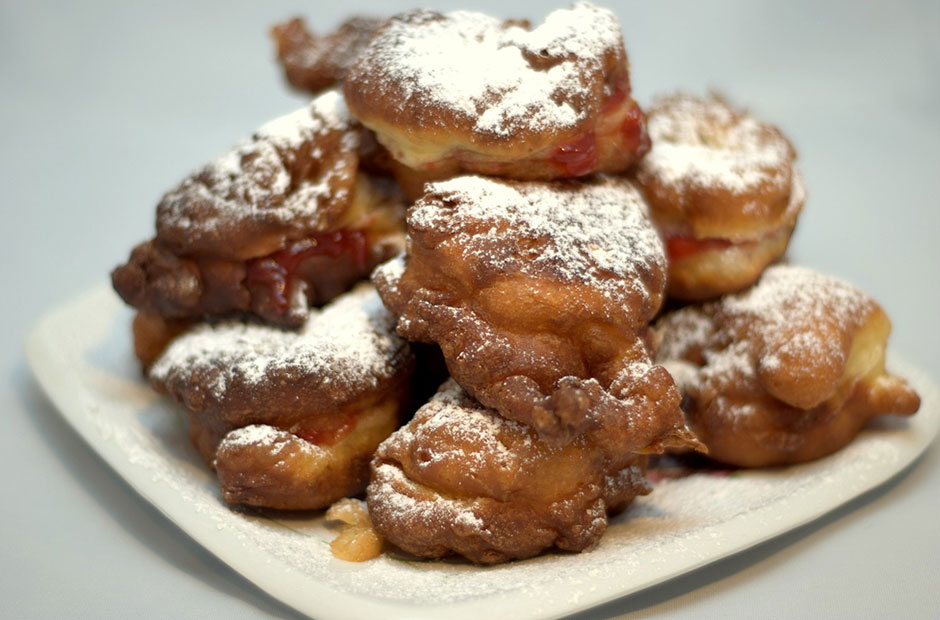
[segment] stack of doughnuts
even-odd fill
[[[353,18],[328,35],[312,35],[298,18],[273,28],[278,55],[291,86],[314,94],[312,105],[271,123],[167,193],[157,208],[157,233],[112,274],[115,289],[135,310],[134,348],[153,386],[187,410],[193,444],[218,475],[221,498],[231,505],[278,509],[318,509],[365,492],[365,504],[334,511],[355,530],[369,529],[369,552],[346,549],[338,555],[360,559],[378,551],[377,538],[414,557],[459,556],[481,565],[523,559],[549,550],[584,551],[598,545],[611,517],[654,488],[644,478],[651,455],[696,451],[736,467],[767,467],[817,459],[846,445],[875,414],[913,414],[920,405],[915,391],[884,368],[890,322],[878,304],[846,283],[801,267],[779,265],[806,198],[793,147],[779,130],[716,96],[670,95],[654,102],[646,115],[634,99],[620,26],[612,12],[581,1],[534,24],[468,12],[409,11],[386,19]]]

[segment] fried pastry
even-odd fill
[[[345,21],[332,33],[318,36],[311,33],[301,18],[295,18],[273,27],[271,33],[276,43],[278,59],[283,67],[287,81],[294,88],[316,94],[325,89],[334,86],[342,80],[351,65],[371,40],[375,32],[386,20],[364,17],[354,17]]]
[[[779,265],[769,268],[751,290],[698,306],[688,306],[664,317],[656,324],[657,360],[671,370],[682,392],[688,425],[707,447],[711,458],[734,465],[752,467],[800,463],[830,454],[850,442],[869,419],[880,414],[912,415],[919,407],[918,396],[903,380],[885,371],[885,349],[891,325],[882,308],[864,293],[841,281],[801,267]]]
[[[646,457],[634,455],[611,459],[609,454],[581,435],[563,446],[549,445],[528,427],[506,419],[470,398],[452,379],[443,385],[437,395],[416,413],[414,419],[380,445],[372,465],[372,479],[367,490],[367,501],[373,525],[387,541],[414,555],[433,559],[456,553],[476,563],[489,564],[530,557],[552,547],[572,551],[592,549],[606,529],[609,515],[620,512],[638,495],[647,494],[650,489],[643,475]]]
[[[795,151],[779,130],[714,96],[702,98],[681,94],[660,99],[649,109],[649,130],[653,149],[637,168],[636,178],[646,197],[654,221],[665,237],[669,266],[668,295],[679,300],[703,300],[742,290],[755,282],[764,269],[784,254],[805,198],[801,177],[794,167]]]
[[[132,336],[135,355],[140,363],[145,373],[153,363],[163,352],[171,341],[191,326],[193,322],[188,320],[169,320],[157,315],[138,312],[134,317],[132,323]]]
[[[397,172],[404,186],[419,189],[424,181],[441,180],[465,172],[525,179],[551,179],[626,170],[649,149],[644,115],[631,96],[628,66],[619,24],[612,12],[579,2],[573,8],[550,13],[543,24],[533,29],[524,20],[501,20],[464,10],[444,14],[427,10],[417,10],[397,15],[380,28],[344,78],[344,94],[353,114],[363,122],[401,165]]]
[[[169,395],[189,413],[192,442],[218,474],[223,499],[229,503],[280,509],[315,509],[363,490],[368,478],[368,465],[376,446],[398,426],[406,406],[414,360],[408,344],[394,334],[394,322],[370,285],[345,294],[321,310],[313,310],[306,324],[298,331],[236,320],[199,324],[174,339],[150,369],[149,376],[156,390]]]
[[[651,364],[644,328],[661,305],[666,278],[662,243],[648,219],[640,194],[626,179],[600,179],[589,182],[516,182],[466,176],[428,185],[428,193],[408,209],[409,254],[379,267],[372,276],[387,307],[399,317],[397,333],[412,341],[439,343],[451,375],[475,398],[510,419],[532,426],[546,439],[560,444],[583,432],[615,454],[658,450],[666,445],[687,443],[676,388],[664,368]]]
[[[317,98],[310,106],[266,124],[249,140],[188,178],[164,196],[157,208],[157,236],[133,249],[129,261],[112,272],[112,283],[123,299],[143,313],[175,321],[238,313],[252,313],[271,323],[296,327],[305,321],[309,305],[323,304],[368,275],[375,265],[400,251],[403,240],[403,204],[391,184],[358,172],[359,152],[363,129],[349,115],[341,98],[334,90]]]

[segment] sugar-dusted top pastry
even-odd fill
[[[653,146],[638,168],[636,177],[648,200],[654,221],[663,233],[670,262],[668,295],[687,300],[705,299],[744,289],[758,279],[763,269],[784,253],[806,196],[801,179],[794,165],[795,151],[778,129],[713,95],[702,98],[682,93],[657,100],[650,109],[648,126]]]
[[[686,444],[675,386],[662,368],[651,363],[645,340],[645,326],[658,310],[663,297],[665,263],[661,241],[649,221],[641,195],[626,179],[596,179],[589,182],[514,182],[467,176],[428,185],[428,193],[410,208],[407,217],[409,244],[405,259],[381,266],[372,277],[385,303],[398,318],[398,333],[410,340],[439,343],[452,376],[469,393],[504,416],[531,426],[550,440],[563,443],[578,433],[587,433],[614,454],[654,450],[667,444]]]
[[[833,452],[850,442],[869,419],[880,414],[913,414],[919,407],[919,398],[905,381],[885,371],[885,350],[891,324],[881,307],[867,295],[843,281],[804,268],[784,265],[769,268],[755,286],[745,292],[699,306],[688,306],[666,316],[656,324],[657,360],[670,370],[685,398],[685,413],[690,427],[707,447],[712,458],[740,466],[764,466],[808,461]]]
[[[157,207],[156,238],[135,248],[128,262],[111,274],[116,291],[130,304],[143,313],[169,319],[188,319],[239,312],[253,313],[272,323],[297,326],[304,321],[309,304],[321,304],[341,293],[401,247],[403,207],[396,191],[359,171],[359,149],[364,129],[350,116],[341,95],[334,91],[319,96],[308,106],[265,124],[250,138],[184,180],[164,196]]]
[[[649,148],[643,115],[631,97],[627,62],[619,24],[612,12],[581,1],[569,9],[557,10],[533,28],[524,20],[502,20],[466,10],[444,14],[420,9],[394,16],[378,32],[345,77],[344,92],[353,114],[369,127],[401,165],[431,177],[452,176],[461,170],[524,179],[547,179],[625,170]]]

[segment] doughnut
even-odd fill
[[[805,198],[802,180],[794,166],[795,150],[777,128],[759,121],[714,95],[704,98],[678,94],[659,99],[650,107],[648,125],[653,148],[636,169],[636,178],[648,201],[652,218],[664,236],[669,260],[668,296],[684,300],[703,300],[743,290],[758,280],[762,271],[784,254]]]
[[[707,448],[710,458],[743,468],[801,463],[835,452],[850,442],[869,419],[880,414],[911,415],[919,409],[919,397],[904,381],[885,370],[885,351],[891,323],[878,303],[847,283],[802,267],[779,265],[768,268],[755,286],[747,291],[696,306],[688,306],[663,317],[655,326],[656,361],[668,367],[684,396],[684,410],[689,426]]]
[[[297,331],[252,322],[229,319],[213,323],[201,322],[173,339],[149,370],[150,381],[157,391],[167,394],[189,414],[192,442],[217,474],[225,503],[290,510],[323,508],[339,498],[362,492],[367,482],[370,459],[377,445],[398,427],[408,402],[414,359],[407,343],[394,334],[394,322],[371,286],[365,285],[341,296],[321,310],[312,310],[307,322]]]
[[[194,174],[164,196],[157,208],[157,237],[134,248],[128,262],[112,272],[113,286],[125,301],[142,313],[174,320],[190,320],[239,313],[253,314],[273,324],[297,327],[305,321],[309,305],[323,304],[365,277],[379,263],[399,252],[403,242],[403,204],[390,182],[357,172],[362,129],[348,114],[341,97],[334,90],[318,97],[310,106],[270,122],[259,129],[252,138]]]
[[[665,264],[662,243],[648,219],[640,193],[626,179],[597,179],[590,181],[523,182],[464,176],[428,185],[428,193],[408,209],[408,254],[380,266],[372,276],[386,306],[398,317],[397,332],[410,341],[438,343],[452,377],[475,398],[510,419],[533,427],[547,440],[562,444],[581,432],[616,454],[659,450],[666,445],[685,445],[691,440],[683,425],[677,390],[665,369],[651,363],[645,328],[661,304],[665,282]]]
[[[651,490],[644,477],[646,457],[635,455],[613,460],[583,435],[563,446],[549,445],[530,428],[506,419],[470,398],[452,379],[409,422],[380,445],[372,464],[372,478],[367,490],[367,502],[373,526],[388,542],[413,555],[433,559],[457,553],[476,563],[489,564],[530,557],[552,547],[577,552],[593,548],[606,529],[609,515],[622,511],[636,495],[645,495]]]
[[[295,18],[274,26],[271,32],[276,44],[277,57],[284,70],[287,81],[295,89],[316,94],[339,83],[359,54],[371,40],[376,30],[386,20],[364,17],[353,17],[342,23],[335,32],[320,36],[312,35],[301,18]]]
[[[351,112],[372,130],[394,158],[404,166],[397,170],[408,178],[404,184],[420,187],[421,181],[441,180],[466,172],[528,180],[544,180],[626,170],[649,149],[644,115],[631,96],[628,65],[619,24],[612,12],[579,2],[573,8],[552,12],[540,26],[533,28],[524,20],[499,20],[479,13],[459,11],[444,14],[428,10],[415,10],[394,16],[381,26],[344,77],[343,90]]]

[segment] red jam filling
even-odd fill
[[[630,86],[628,80],[624,79],[620,79],[611,87],[611,91],[604,102],[601,109],[601,114],[606,114],[619,107],[630,94]]]
[[[268,287],[272,301],[279,311],[285,312],[289,309],[294,275],[298,267],[305,259],[315,256],[337,257],[346,255],[351,257],[357,267],[364,272],[368,266],[368,247],[365,235],[361,230],[342,229],[335,231],[317,233],[293,243],[288,247],[261,258],[248,261],[245,282]]]
[[[634,104],[631,108],[621,126],[621,133],[625,147],[629,150],[635,153],[637,159],[642,157],[650,150],[651,142],[647,130],[645,115],[638,105]]]
[[[582,176],[594,172],[599,160],[596,135],[593,131],[578,139],[558,148],[552,157],[552,162],[568,176]],[[650,150],[650,140],[647,132],[645,115],[634,102],[620,127],[621,137],[624,149],[635,154],[638,160]],[[630,96],[630,86],[627,79],[619,79],[610,86],[610,93],[606,98],[601,108],[601,115],[611,114],[618,110]]]
[[[311,424],[305,427],[302,422],[300,428],[294,430],[294,434],[303,439],[318,446],[332,446],[343,438],[355,428],[359,411],[348,411],[344,415],[336,416],[325,425],[321,420],[317,420],[317,424]]]
[[[552,157],[552,162],[569,176],[582,176],[593,172],[599,160],[595,132],[589,132],[580,138],[567,144],[560,146]]]
[[[675,260],[690,256],[709,249],[724,249],[734,245],[731,241],[720,239],[697,239],[689,237],[671,237],[666,240],[666,250],[669,258]]]

